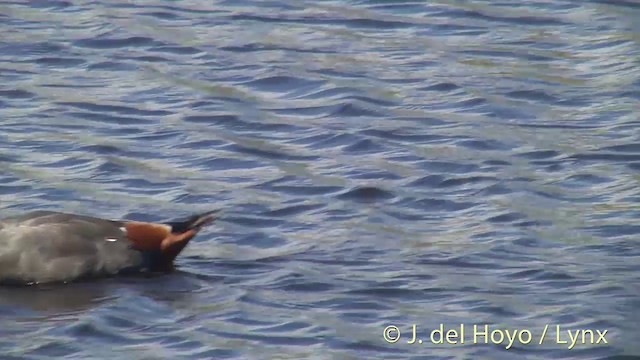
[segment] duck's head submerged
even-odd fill
[[[126,231],[128,239],[133,243],[134,248],[145,253],[150,270],[155,271],[169,271],[174,269],[173,263],[175,259],[186,246],[193,237],[205,226],[211,223],[217,218],[218,210],[194,215],[185,220],[181,220],[164,223],[155,223],[131,221],[123,223]]]

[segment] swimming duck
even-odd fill
[[[30,284],[73,281],[77,279],[110,276],[118,274],[136,272],[171,272],[174,268],[174,260],[190,241],[202,228],[216,219],[217,210],[196,215],[184,220],[162,223],[121,220],[111,220],[75,214],[49,211],[36,211],[0,220],[0,283],[19,283]]]

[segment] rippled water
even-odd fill
[[[4,216],[42,207],[114,218],[161,220],[219,207],[226,209],[222,221],[196,239],[178,260],[179,272],[161,277],[114,279],[60,286],[0,289],[0,352],[4,359],[53,357],[139,359],[627,359],[640,357],[640,223],[640,105],[640,7],[636,1],[492,1],[470,0],[404,1],[38,1],[0,1],[0,205]],[[471,327],[486,324],[498,329],[529,330],[534,337],[530,344],[473,344]],[[607,344],[578,344],[571,350],[555,341],[555,324],[570,330],[607,330]],[[465,344],[433,345],[427,334],[441,324],[451,328],[467,325]],[[402,339],[392,344],[383,340],[383,328],[398,325]],[[425,343],[409,345],[412,324],[417,324]],[[551,326],[543,344],[537,344],[545,325]]]

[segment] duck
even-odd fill
[[[206,226],[218,219],[219,209],[193,215],[185,219],[165,222],[148,222],[128,220],[113,220],[85,215],[52,211],[39,210],[0,219],[0,284],[30,284],[65,283],[90,278],[111,277],[124,274],[141,273],[169,273],[175,269],[175,259],[195,236]]]

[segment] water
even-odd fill
[[[113,218],[165,220],[215,208],[226,209],[222,221],[196,238],[178,260],[179,272],[163,277],[114,279],[40,288],[0,289],[0,352],[4,359],[72,358],[156,359],[638,359],[640,320],[640,224],[640,156],[638,111],[640,103],[640,7],[636,1],[483,1],[479,0],[397,1],[20,1],[0,2],[0,202],[3,217],[34,209],[56,209]],[[531,332],[531,343],[473,344],[473,325]],[[563,344],[556,341],[556,325],[561,327],[561,341],[567,341],[566,330],[606,330],[607,344]],[[435,345],[428,335],[441,324],[452,329],[466,325],[466,343]],[[384,341],[383,328],[398,325],[402,338],[394,344]],[[424,344],[408,344],[414,323]],[[538,342],[546,324],[550,326],[542,346]]]

